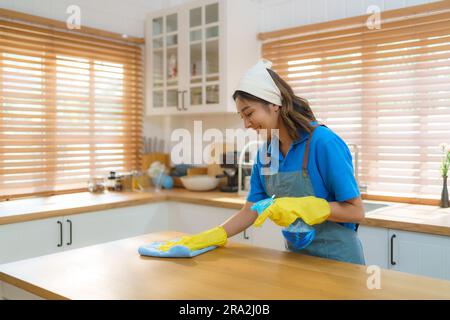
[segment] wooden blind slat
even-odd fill
[[[47,52],[51,52],[54,56],[61,55],[67,57],[67,56],[76,57],[84,59],[92,59],[105,62],[112,63],[126,63],[130,61],[135,62],[140,61],[140,58],[131,56],[120,56],[108,54],[107,53],[103,54],[93,51],[91,52],[85,49],[74,49],[67,46],[65,50],[61,47],[56,47],[54,46],[49,48],[45,46],[34,46],[31,44],[21,44],[21,41],[17,41],[9,40],[3,37],[0,40],[0,50],[5,51],[9,48],[13,48],[13,50],[21,55],[28,55],[32,56],[43,57]]]

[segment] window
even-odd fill
[[[297,95],[308,99],[317,117],[337,133],[349,144],[357,144],[359,153],[359,183],[368,186],[368,194],[415,198],[439,198],[442,186],[442,180],[439,173],[440,155],[439,143],[450,142],[450,6],[448,2],[438,2],[420,6],[382,12],[380,29],[370,29],[366,26],[367,16],[358,17],[261,34],[263,41],[263,56],[274,63],[273,69],[289,82]]]
[[[6,21],[0,21],[0,106],[0,199],[22,195],[85,189],[87,180],[94,175],[105,175],[110,171],[129,171],[139,168],[142,124],[141,51],[138,46],[73,34]]]

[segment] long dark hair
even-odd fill
[[[299,137],[298,129],[308,132],[311,132],[312,128],[310,124],[311,121],[316,121],[316,119],[307,100],[303,98],[296,96],[289,84],[284,81],[277,73],[270,69],[267,70],[279,89],[281,94],[282,101],[282,105],[280,109],[280,115],[282,120],[288,131],[289,136],[296,141]],[[243,91],[238,90],[233,93],[233,100],[239,99],[262,103],[263,105],[267,106],[271,103],[265,100]]]

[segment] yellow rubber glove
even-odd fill
[[[168,251],[172,247],[176,245],[181,245],[186,247],[193,251],[202,249],[213,245],[220,246],[224,246],[227,241],[227,233],[221,225],[198,234],[191,236],[185,236],[181,237],[178,241],[170,241],[160,246],[158,250],[164,251]]]
[[[268,217],[275,223],[281,226],[286,227],[293,223],[297,218],[301,218],[306,224],[311,225],[318,224],[323,222],[331,215],[331,209],[329,204],[326,200],[312,196],[306,197],[288,197],[276,198],[273,203],[262,212],[254,222],[254,227],[260,227]]]

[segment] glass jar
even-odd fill
[[[87,187],[89,192],[94,193],[103,193],[105,189],[105,181],[103,177],[101,176],[97,176],[88,180],[88,182]]]

